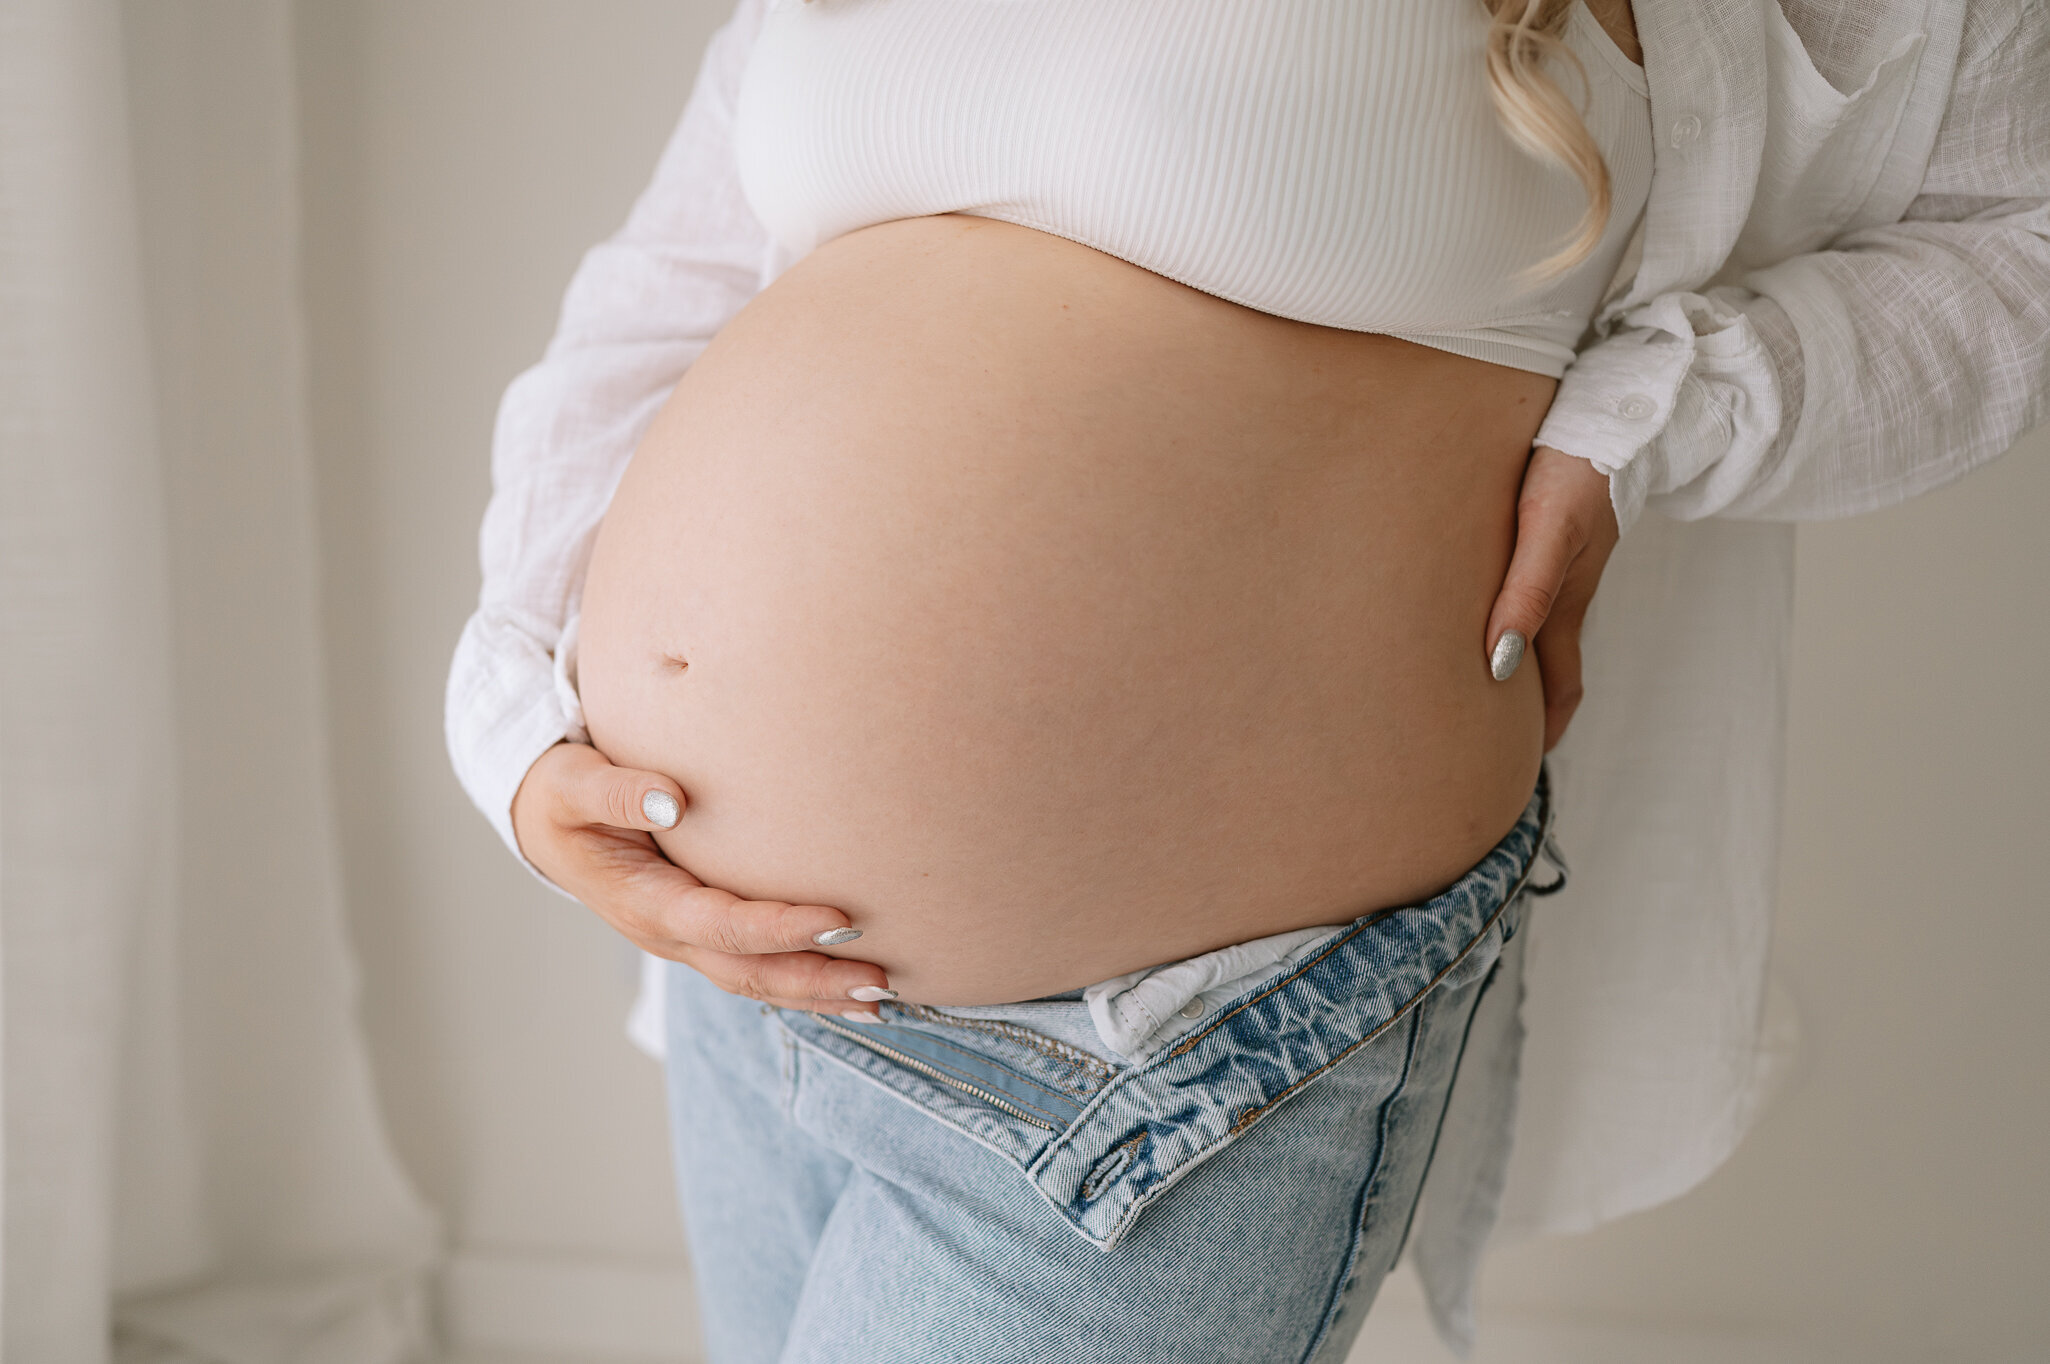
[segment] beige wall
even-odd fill
[[[451,1318],[477,1338],[626,1348],[680,1328],[679,1306],[661,1303],[681,1252],[665,1159],[659,1073],[620,1036],[630,989],[626,950],[585,912],[534,883],[507,858],[456,787],[441,750],[440,697],[448,656],[475,589],[474,533],[487,488],[488,435],[498,393],[541,349],[575,258],[623,216],[676,115],[722,0],[309,0],[299,5],[310,311],[332,713],[365,1007],[395,1141],[455,1241]],[[2050,994],[2038,982],[2050,940],[2050,899],[2028,856],[2050,822],[2049,628],[2050,430],[1990,470],[1908,508],[1802,532],[1784,915],[1776,951],[1805,1033],[1793,1084],[1731,1164],[1689,1199],[1581,1238],[1506,1248],[1491,1265],[1484,1301],[1495,1330],[1483,1359],[1676,1358],[1723,1359],[1997,1360],[2050,1357],[2050,1185],[2039,1158],[2050,1123]],[[1438,1358],[1406,1334],[1400,1283],[1373,1331],[1395,1359]]]
[[[477,591],[476,527],[488,490],[488,440],[498,397],[512,376],[539,356],[578,255],[621,220],[673,123],[715,16],[706,5],[543,0],[310,1],[298,6],[312,377],[333,714],[348,884],[364,966],[364,1004],[388,1111],[401,1152],[463,1249],[673,1257],[681,1252],[665,1164],[658,1069],[621,1041],[620,1020],[631,993],[627,948],[584,910],[540,885],[509,858],[456,785],[444,754],[440,704],[450,653]]]

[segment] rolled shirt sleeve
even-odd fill
[[[634,448],[675,384],[716,333],[760,288],[770,239],[746,203],[735,166],[731,130],[738,83],[761,22],[764,0],[743,0],[709,42],[690,97],[654,174],[620,231],[585,255],[567,291],[556,331],[540,362],[514,379],[499,405],[492,446],[492,492],[480,528],[481,593],[456,647],[445,697],[445,735],[452,764],[463,787],[515,855],[520,855],[511,820],[512,800],[533,761],[558,741],[584,739],[575,686],[573,648],[582,580],[596,531]]]
[[[1589,459],[1609,475],[1613,506],[1626,530],[1645,506],[1680,520],[1717,516],[1772,520],[1821,519],[1875,510],[1940,485],[1997,456],[2050,415],[2050,6],[2014,6],[2011,23],[1959,58],[1958,77],[1919,192],[1897,223],[1848,231],[1818,249],[1751,270],[1724,284],[1659,294],[1629,309],[1568,368],[1535,441]]]

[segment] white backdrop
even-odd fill
[[[6,0],[0,18],[0,1044],[5,1066],[0,1312],[8,1361],[95,1359],[116,1300],[128,1358],[377,1361],[421,1351],[429,1302],[453,1350],[476,1362],[512,1351],[578,1359],[685,1358],[692,1324],[665,1152],[659,1073],[622,1038],[632,959],[601,925],[512,866],[446,771],[438,715],[447,658],[472,599],[492,410],[506,382],[541,350],[575,257],[622,217],[676,115],[722,0]],[[1802,532],[1783,913],[1775,950],[1804,1038],[1788,1087],[1729,1166],[1686,1199],[1585,1236],[1503,1248],[1483,1281],[1483,1361],[2010,1361],[2050,1357],[2050,1184],[2039,1168],[2050,1103],[2039,1055],[2050,1038],[2050,897],[2030,855],[2050,820],[2049,631],[2050,431],[1988,470],[1907,508]],[[1436,1361],[1398,1275],[1356,1358]]]
[[[416,1357],[426,1346],[435,1227],[384,1138],[353,1007],[328,763],[302,365],[293,61],[286,4],[214,0],[23,0],[0,10],[0,660],[0,1000],[5,1012],[4,1346],[10,1362],[125,1360],[374,1364]]]

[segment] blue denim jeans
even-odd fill
[[[1068,995],[955,1017],[938,1008],[884,1004],[881,1025],[780,1010],[720,992],[684,966],[669,966],[667,1067],[677,1175],[709,1357],[716,1364],[837,1364],[871,1358],[906,1364],[1341,1361],[1407,1237],[1477,1013],[1513,1042],[1525,908],[1537,860],[1551,821],[1543,777],[1520,821],[1471,871],[1437,898],[1359,919],[1284,972],[1213,1008],[1204,1022],[1139,1062],[1124,1065],[1074,1043],[1080,1000]],[[1491,1223],[1513,1094],[1514,1054],[1495,1047],[1488,1092],[1463,1100],[1457,1125],[1494,1131],[1467,1172],[1455,1224]]]

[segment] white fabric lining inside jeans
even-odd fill
[[[1002,1019],[1032,1029],[1116,1063],[1139,1063],[1205,1020],[1215,1007],[1253,988],[1302,960],[1348,925],[1325,925],[1293,930],[1232,945],[1193,957],[1137,970],[1085,987],[1079,999],[1050,999],[1008,1004],[944,1007],[937,1012],[965,1018]]]
[[[1200,1023],[1215,1006],[1254,988],[1286,969],[1343,930],[1347,925],[1325,925],[1293,930],[1237,944],[1166,965],[1143,969],[1088,986],[1083,993],[1091,1018],[1104,1044],[1129,1060],[1137,1062]]]

